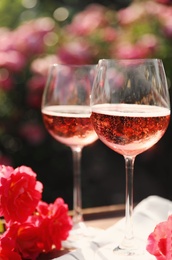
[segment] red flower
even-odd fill
[[[148,243],[146,248],[149,253],[155,256],[157,260],[171,260],[172,258],[172,245],[171,247],[172,241],[172,214],[168,219],[167,221],[159,223],[155,228],[153,232],[149,235],[148,239]]]
[[[34,223],[30,222],[31,221],[27,221],[24,223],[20,223],[16,222],[11,224],[3,235],[4,238],[8,238],[8,239],[12,240],[14,245],[12,249],[19,254],[25,259],[36,259],[43,249],[43,245],[41,242],[41,236],[40,227]],[[2,247],[4,251],[4,246],[2,246]]]
[[[7,237],[5,233],[1,236],[0,243],[0,259],[3,260],[22,260],[21,256],[16,252],[14,252],[14,247],[15,243],[14,240],[12,240],[8,235]]]
[[[64,204],[64,203],[63,199],[59,198],[57,198],[54,203],[55,204],[50,204],[49,207],[51,213],[51,217],[50,234],[52,238],[52,240],[58,250],[59,249],[61,248],[61,242],[62,240],[66,240],[69,234],[69,231],[72,227],[72,222],[68,215],[67,216],[68,208],[67,204]],[[58,233],[58,237],[57,235]]]
[[[22,223],[18,228],[16,240],[16,251],[17,251],[21,254],[23,258],[30,259],[36,259],[43,249],[43,244],[41,241],[41,234],[40,227],[35,225],[34,224],[25,222],[26,223]]]
[[[60,249],[61,247],[61,241],[67,239],[67,238],[72,227],[72,221],[70,217],[68,215],[68,208],[67,204],[65,204],[62,198],[57,198],[53,204],[48,204],[44,202],[39,203],[37,208],[38,212],[43,218],[41,230],[42,230],[42,236],[44,239],[45,250],[47,251],[51,250],[53,245],[57,248],[55,249]]]
[[[6,230],[0,238],[0,259],[5,260],[16,260],[27,259],[34,260],[43,252],[49,252],[55,248],[58,250],[61,249],[61,242],[67,238],[72,227],[72,223],[71,219],[68,215],[68,207],[61,198],[57,198],[53,204],[48,204],[45,202],[40,201],[42,189],[42,183],[36,181],[36,175],[31,168],[24,166],[19,167],[15,169],[9,166],[0,165],[0,214],[5,218],[6,224]]]
[[[6,222],[11,222],[15,221],[22,222],[27,219],[29,215],[33,213],[41,197],[42,193],[42,187],[43,189],[42,183],[36,181],[36,175],[31,168],[24,166],[19,167],[15,169],[9,167],[1,166],[0,171],[1,180],[0,185],[0,215],[5,217]]]

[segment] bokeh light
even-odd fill
[[[22,5],[26,8],[30,9],[35,7],[37,5],[38,1],[36,0],[22,0]]]
[[[60,7],[58,8],[54,11],[53,16],[56,20],[61,22],[66,20],[69,16],[69,10],[68,12],[67,8],[63,7]]]

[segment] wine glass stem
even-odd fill
[[[125,228],[125,235],[123,243],[124,247],[133,247],[134,245],[133,225],[132,221],[133,213],[133,183],[134,165],[135,157],[124,156],[125,160],[126,176],[126,195],[125,214],[126,219]]]
[[[72,147],[73,163],[73,184],[73,221],[74,225],[79,223],[79,222],[83,221],[82,210],[81,184],[81,162],[82,148],[80,147]]]

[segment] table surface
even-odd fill
[[[119,204],[121,205],[109,206],[100,207],[85,209],[83,209],[83,214],[84,220],[88,226],[104,229],[106,229],[111,226],[113,225],[124,216],[125,209],[124,205],[123,205]],[[62,249],[59,251],[54,250],[51,254],[41,254],[38,260],[48,260],[52,259],[56,257],[57,258],[69,252],[69,250],[63,249]],[[72,213],[73,213],[71,210],[70,214],[72,217]]]

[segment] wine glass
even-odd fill
[[[93,236],[91,227],[90,229],[84,224],[82,210],[81,181],[81,162],[82,148],[96,141],[98,137],[91,123],[90,117],[91,113],[90,102],[90,96],[92,87],[92,83],[94,78],[96,65],[73,65],[53,64],[50,68],[46,85],[44,91],[42,101],[42,106],[41,110],[45,126],[54,139],[70,147],[73,155],[73,195],[73,228],[68,239],[65,244],[65,247],[79,247],[81,237],[86,237]]]
[[[125,234],[121,244],[114,248],[110,259],[119,259],[114,255],[128,256],[141,254],[144,252],[139,249],[133,233],[133,226],[132,222],[133,212],[133,172],[135,157],[148,149],[158,142],[165,132],[168,126],[170,118],[170,101],[166,77],[162,61],[157,59],[116,60],[114,59],[101,59],[98,64],[97,71],[93,85],[91,96],[91,107],[92,111],[91,118],[92,123],[96,132],[103,143],[114,151],[124,156],[126,172],[126,193],[125,216]]]

